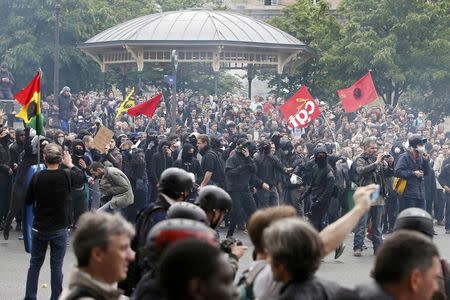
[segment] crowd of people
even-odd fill
[[[229,93],[222,96],[177,95],[176,128],[170,128],[170,96],[161,102],[151,119],[123,114],[116,118],[116,110],[121,102],[112,92],[71,94],[70,87],[64,87],[58,97],[48,97],[42,103],[42,112],[46,121],[46,136],[36,136],[31,128],[15,129],[3,125],[0,130],[0,220],[4,238],[8,240],[13,221],[20,230],[24,204],[34,204],[33,242],[25,299],[35,299],[39,272],[49,242],[52,248],[52,299],[57,299],[62,289],[62,263],[66,249],[68,228],[75,228],[73,244],[78,266],[62,299],[76,299],[86,296],[96,299],[117,299],[121,293],[110,285],[118,282],[127,295],[139,299],[237,299],[277,299],[399,299],[398,293],[413,299],[429,299],[444,286],[438,282],[446,268],[430,238],[434,235],[433,220],[450,234],[450,137],[443,125],[433,124],[424,113],[401,108],[362,108],[349,115],[339,107],[320,102],[322,114],[303,129],[291,129],[277,108],[285,99],[254,97],[250,99]],[[363,242],[368,233],[376,255],[374,281],[371,285],[349,290],[315,277],[321,258],[334,251],[336,259],[343,253],[345,236],[354,230],[353,255],[359,257],[370,247]],[[238,261],[247,248],[233,237],[236,230],[247,231],[254,246],[253,256],[255,263],[240,281],[239,294],[233,283]],[[38,162],[38,147],[47,169],[36,174],[27,190],[26,177],[30,166]],[[114,131],[114,137],[99,149],[93,138],[102,125]],[[400,217],[413,209],[404,218],[417,218],[428,225],[427,230],[407,227]],[[400,228],[414,229],[425,234],[401,231],[384,241],[383,235]],[[220,226],[226,227],[226,238],[221,242],[217,231]],[[415,244],[424,251],[408,252]],[[416,286],[412,280],[424,276]],[[1,125],[6,117],[0,112]],[[54,205],[55,194],[61,201]]]

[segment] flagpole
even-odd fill
[[[37,113],[35,117],[36,125],[36,134],[38,138],[37,145],[37,169],[39,172],[40,168],[40,150],[41,152],[40,145],[40,134],[39,130],[40,126],[39,127],[40,121],[40,114],[41,112],[39,111],[39,113]],[[41,68],[38,68],[38,70],[40,82],[42,78],[42,72]],[[40,110],[41,110],[41,102],[39,98],[39,110]],[[40,85],[39,88],[40,90]],[[41,94],[41,91],[40,92]]]
[[[332,136],[334,142],[336,143],[336,140],[334,132],[332,131],[330,126],[326,118],[326,116],[323,117],[325,118],[323,118],[326,125]]]

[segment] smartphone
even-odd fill
[[[371,194],[371,198],[372,202],[376,202],[378,199],[380,195],[380,185],[376,185],[376,190]]]

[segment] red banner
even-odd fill
[[[127,113],[130,115],[134,116],[145,115],[150,118],[152,117],[156,109],[160,102],[163,95],[162,93],[154,96],[150,99],[129,109],[128,109]]]
[[[338,90],[337,92],[345,111],[348,113],[353,112],[357,110],[361,107],[369,104],[374,101],[378,98],[377,92],[371,76],[370,71],[361,78],[350,87],[345,89]]]
[[[285,104],[281,105],[279,108],[284,117],[292,128],[303,128],[307,126],[310,122],[320,115],[320,111],[318,103],[315,101],[304,84],[292,97],[287,100]]]

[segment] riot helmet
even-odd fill
[[[394,231],[403,229],[408,230],[418,231],[432,238],[434,234],[433,219],[430,214],[426,211],[420,208],[412,207],[413,208],[408,208],[402,211],[398,216],[395,222],[394,227]]]

